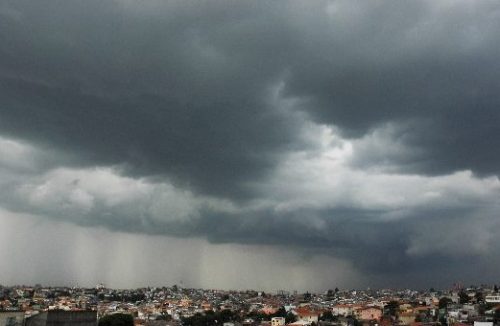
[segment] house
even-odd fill
[[[342,316],[350,316],[355,314],[355,311],[361,307],[360,305],[348,304],[340,304],[333,306],[332,313],[333,315]]]
[[[276,306],[270,305],[265,305],[261,310],[261,312],[267,315],[270,315],[275,313],[280,309]]]
[[[400,324],[405,325],[409,325],[415,322],[416,316],[416,315],[415,311],[407,310],[408,311],[400,312],[398,316],[398,317]]]
[[[298,321],[288,324],[288,326],[311,326],[312,324],[312,322],[310,322],[298,320]]]
[[[379,307],[366,306],[356,310],[356,315],[357,319],[364,320],[375,320],[379,321],[382,316],[382,309],[378,308]]]
[[[283,317],[274,317],[272,318],[271,319],[271,326],[281,326],[285,325],[285,318]]]
[[[321,314],[320,312],[312,310],[307,307],[301,307],[297,308],[292,311],[297,317],[298,321],[312,323],[318,323],[319,318]]]

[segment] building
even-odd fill
[[[485,296],[485,301],[488,303],[500,303],[500,295],[489,295]]]
[[[281,326],[285,325],[285,318],[283,317],[273,317],[271,320],[271,326]]]
[[[97,311],[70,311],[48,310],[50,311],[40,313],[31,317],[26,319],[25,326],[97,326]]]
[[[362,308],[362,306],[361,305],[349,304],[339,304],[332,307],[332,314],[338,316],[345,316],[343,317],[349,316],[353,316],[358,309]]]
[[[312,324],[311,322],[303,321],[299,320],[290,324],[287,325],[289,326],[311,326]]]
[[[375,320],[379,321],[382,316],[382,309],[375,307],[367,306],[369,307],[364,307],[357,310],[356,313],[357,318],[363,320]]]
[[[23,326],[24,324],[24,312],[20,311],[1,311],[0,314],[0,326]]]
[[[321,313],[310,309],[306,307],[299,307],[292,312],[296,315],[299,322],[313,323],[313,322],[317,324],[319,319],[320,314]]]
[[[482,322],[474,321],[474,326],[493,326],[493,322]]]

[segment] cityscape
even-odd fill
[[[135,289],[110,289],[99,283],[95,288],[27,286],[0,286],[0,323],[5,326],[56,325],[107,325],[106,320],[112,325],[158,326],[177,325],[215,325],[232,326],[236,325],[263,326],[293,325],[298,326],[330,325],[345,326],[377,325],[386,326],[430,326],[435,325],[456,326],[473,325],[480,326],[497,325],[500,321],[500,295],[498,287],[485,285],[464,287],[458,283],[448,290],[431,289],[420,291],[408,289],[350,290],[330,289],[320,293],[300,293],[281,290],[274,293],[250,290],[241,291],[185,288],[178,285],[167,287],[151,287]],[[121,324],[110,318],[127,317]]]
[[[0,326],[500,326],[500,0],[0,0]]]

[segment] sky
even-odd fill
[[[208,288],[319,291],[331,288],[394,287],[448,287],[457,281],[466,284],[493,283],[499,281],[500,223],[500,42],[500,5],[495,1],[305,1],[0,0],[0,262],[0,284],[106,285],[119,288],[178,284]]]

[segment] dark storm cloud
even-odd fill
[[[285,94],[307,98],[307,109],[317,121],[333,123],[342,127],[346,135],[356,137],[388,121],[405,124],[410,123],[412,129],[406,128],[403,136],[411,147],[423,151],[417,166],[412,166],[414,172],[443,173],[467,168],[480,173],[498,173],[499,154],[491,150],[499,137],[500,99],[498,95],[500,66],[500,48],[495,40],[500,24],[498,6],[490,1],[472,5],[460,2],[431,4],[423,2],[400,3],[386,2],[366,4],[341,2],[332,4],[332,18],[327,22],[321,18],[312,22],[310,46],[304,50],[310,60],[303,60],[291,67],[287,80]]]
[[[218,103],[181,104],[155,98],[137,99],[135,104],[107,100],[66,90],[50,88],[21,81],[3,80],[2,88],[8,99],[0,128],[7,133],[23,133],[32,141],[53,145],[60,150],[68,151],[77,157],[73,164],[81,165],[106,164],[123,164],[125,169],[136,175],[167,175],[184,183],[191,182],[195,188],[200,185],[203,190],[230,196],[238,195],[237,183],[258,176],[259,172],[268,168],[275,159],[274,151],[278,145],[288,142],[287,119],[272,113],[265,115],[255,111],[246,104],[222,102]]]
[[[495,36],[499,27],[496,6],[492,3],[435,5],[426,2],[365,4],[357,2],[323,2],[312,5],[296,2],[286,4],[209,2],[197,4],[177,2],[149,2],[142,5],[132,2],[6,2],[2,7],[1,89],[2,93],[1,129],[3,133],[51,144],[76,153],[88,164],[123,164],[140,175],[168,174],[204,191],[230,195],[241,191],[242,181],[259,177],[276,162],[278,154],[295,143],[294,131],[298,123],[292,116],[277,111],[267,100],[270,87],[284,79],[283,96],[306,100],[298,107],[320,122],[337,125],[349,136],[359,136],[385,122],[414,123],[407,142],[424,153],[415,169],[420,172],[443,173],[463,169],[496,174],[500,157],[491,149],[499,135],[498,59],[499,51]]]
[[[287,31],[271,28],[254,18],[258,9],[237,4],[225,10],[223,4],[194,6],[180,3],[157,4],[159,8],[142,9],[132,2],[130,9],[118,2],[62,2],[43,4],[13,2],[6,6],[19,15],[2,21],[3,49],[1,53],[1,127],[3,133],[50,145],[77,154],[79,164],[122,164],[132,172],[141,175],[165,175],[203,191],[235,196],[240,192],[239,183],[259,176],[273,164],[279,151],[293,142],[294,119],[277,112],[268,104],[269,88],[280,72],[279,55],[287,50],[280,45],[273,45],[271,41]],[[265,55],[272,44],[272,56]]]
[[[496,3],[380,2],[333,1],[329,2],[125,1],[0,1],[0,136],[24,141],[40,151],[22,173],[12,167],[31,156],[22,153],[0,161],[1,207],[88,225],[135,233],[204,237],[214,243],[270,244],[309,249],[351,261],[356,267],[383,275],[417,272],[424,266],[437,274],[477,255],[489,255],[498,248],[491,242],[491,231],[500,230],[494,213],[498,205],[498,179],[475,178],[499,172],[500,152],[494,149],[500,136],[500,66],[497,33],[500,28],[500,8]],[[325,146],[319,126],[330,131]],[[454,247],[457,240],[468,240]],[[472,174],[453,172],[471,170]]]

